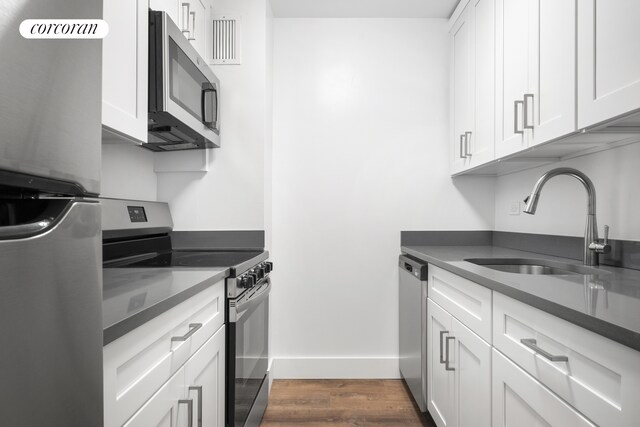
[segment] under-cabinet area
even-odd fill
[[[479,427],[577,426],[636,427],[640,422],[640,201],[640,0],[25,0],[0,2],[0,242],[0,407],[3,427],[296,427],[306,426]]]

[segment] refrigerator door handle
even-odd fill
[[[42,219],[31,223],[12,226],[8,226],[0,227],[0,239],[28,237],[38,234],[42,232],[48,228],[53,224],[53,219],[48,218],[46,219]]]

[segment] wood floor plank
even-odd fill
[[[260,427],[328,427],[379,426],[436,427],[431,418],[420,413],[402,380],[275,380],[272,387],[268,407]]]

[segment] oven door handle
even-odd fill
[[[263,301],[267,299],[271,290],[271,283],[270,278],[267,277],[265,280],[265,284],[262,285],[259,294],[258,292],[249,298],[247,301],[243,302],[235,307],[236,320],[240,319],[244,313],[263,302]]]

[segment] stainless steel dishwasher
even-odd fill
[[[427,313],[427,263],[405,255],[399,255],[399,358],[400,373],[410,390],[418,406],[423,413],[427,411],[427,366],[426,353],[427,333],[426,329]]]

